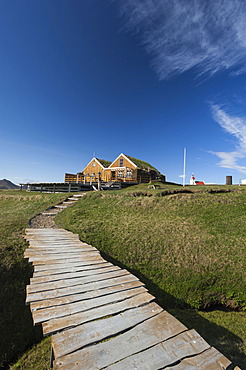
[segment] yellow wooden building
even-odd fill
[[[112,163],[108,161],[96,158],[92,158],[92,159],[86,166],[83,171],[76,174],[65,174],[65,182],[76,182],[91,183],[99,181],[108,182],[140,183],[145,183],[154,180],[160,180],[165,181],[165,176],[160,173],[155,167],[146,162],[121,153]]]

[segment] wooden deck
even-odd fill
[[[29,247],[25,252],[25,256],[34,266],[34,274],[27,288],[27,296],[26,301],[30,306],[33,318],[34,324],[42,324],[44,335],[51,335],[52,346],[54,357],[53,365],[55,369],[110,369],[114,370],[137,369],[144,369],[148,370],[165,368],[178,370],[193,369],[221,370],[234,368],[230,361],[214,348],[210,346],[195,330],[188,330],[184,325],[154,302],[154,298],[147,290],[142,282],[128,271],[115,266],[103,259],[96,248],[80,241],[78,236],[62,229],[30,229],[26,230],[26,238],[29,242]]]

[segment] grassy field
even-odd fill
[[[241,366],[244,362],[243,347],[244,338],[242,331],[243,324],[245,332],[245,314],[241,312],[245,307],[245,266],[244,262],[246,239],[246,187],[187,187],[163,186],[155,191],[143,185],[121,191],[93,193],[89,193],[73,207],[59,214],[56,219],[59,225],[79,234],[81,239],[92,244],[100,250],[106,258],[136,274],[157,298],[158,303],[170,311],[188,326],[196,328],[212,344]],[[197,309],[211,311],[198,313]]]
[[[108,260],[127,268],[142,279],[161,305],[181,321],[189,328],[194,328],[209,342],[242,368],[246,367],[244,345],[246,339],[245,306],[245,288],[243,259],[245,252],[246,187],[187,187],[163,186],[156,190],[149,189],[145,184],[120,191],[93,193],[89,193],[73,206],[60,213],[56,218],[59,225],[80,234],[81,239],[96,246]],[[24,306],[25,294],[25,287],[33,271],[22,255],[27,243],[20,237],[29,219],[43,209],[60,200],[65,196],[61,195],[9,192],[0,192],[1,230],[1,300],[3,316],[0,323],[2,332],[9,333],[1,338],[1,365],[5,359],[8,363],[29,348],[10,369],[41,370],[49,369],[50,345],[49,337],[35,345],[41,338],[40,328],[33,327],[29,308]]]
[[[44,194],[23,192],[19,191],[0,191],[0,287],[1,285],[0,294],[0,330],[2,334],[0,337],[0,368],[12,362],[29,347],[40,340],[41,336],[41,332],[40,327],[34,329],[29,307],[25,306],[25,287],[29,283],[29,279],[32,275],[32,266],[22,257],[27,244],[21,236],[28,225],[30,219],[41,211],[67,197],[67,194]]]

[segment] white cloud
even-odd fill
[[[246,117],[238,117],[227,114],[222,108],[217,105],[212,105],[212,111],[213,117],[218,124],[223,128],[226,133],[233,135],[236,140],[235,145],[235,150],[231,152],[210,152],[220,158],[220,162],[217,164],[221,167],[233,169],[238,170],[245,170],[246,168],[245,166],[240,166],[237,162],[241,159],[246,158]]]
[[[151,54],[154,68],[160,79],[165,79],[182,73],[193,68],[197,69],[197,74],[205,74],[212,75],[217,72],[234,67],[234,74],[238,74],[246,71],[246,2],[242,0],[184,0],[180,1],[168,0],[125,0],[120,3],[122,15],[126,18],[126,28],[139,34],[147,52]]]
[[[14,177],[12,178],[14,182],[19,184],[22,183],[33,183],[40,182],[32,178],[22,177]]]

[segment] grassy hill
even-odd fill
[[[123,191],[90,193],[73,207],[59,214],[56,219],[59,225],[79,234],[81,239],[96,246],[107,258],[137,275],[157,298],[160,304],[178,317],[181,321],[194,327],[213,344],[233,360],[242,361],[243,334],[241,329],[246,316],[242,311],[246,306],[244,273],[245,269],[244,261],[246,241],[246,187],[179,187],[162,185],[160,189],[148,189],[148,185],[140,185]],[[216,311],[199,313],[193,309]]]
[[[65,210],[56,217],[60,226],[79,233],[81,238],[101,250],[106,258],[130,270],[144,281],[159,303],[187,326],[195,329],[209,342],[242,368],[246,365],[244,348],[246,328],[244,306],[245,308],[245,289],[243,256],[245,252],[246,187],[180,187],[161,185],[160,189],[148,189],[148,185],[141,185],[124,190],[98,193],[89,193],[72,207]],[[32,268],[22,256],[27,243],[20,237],[30,218],[53,203],[62,199],[65,195],[2,191],[0,195],[0,210],[2,216],[0,226],[1,263],[0,270],[2,291],[0,299],[2,316],[0,326],[3,335],[0,340],[1,356],[0,364],[13,362],[17,355],[30,348],[10,369],[32,369],[41,370],[49,368],[50,345],[49,337],[33,347],[41,338],[40,327],[33,328],[29,307],[25,307],[25,287],[32,273]]]
[[[21,236],[28,225],[28,221],[34,216],[52,204],[57,203],[68,195],[60,194],[48,194],[30,193],[22,191],[0,190],[0,197],[0,287],[1,285],[0,294],[0,330],[1,334],[0,339],[0,368],[16,360],[17,356],[21,354],[35,343],[39,341],[42,336],[40,328],[34,328],[33,325],[29,307],[25,306],[25,287],[29,283],[29,279],[32,275],[32,267],[23,257],[23,253],[28,245]]]

